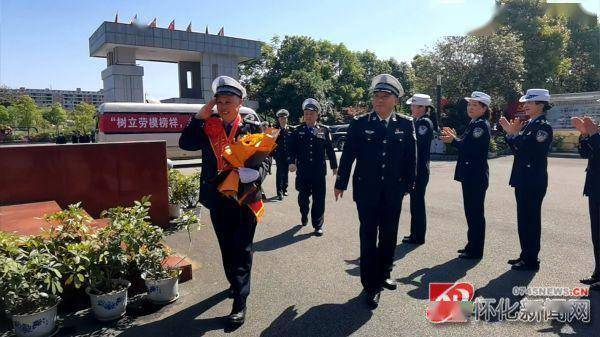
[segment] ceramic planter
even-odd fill
[[[182,213],[182,209],[180,205],[176,204],[169,204],[168,208],[169,210],[169,216],[172,218],[176,218],[180,217]]]
[[[147,275],[145,273],[141,275],[145,282],[147,290],[147,297],[150,302],[161,305],[173,302],[179,297],[179,293],[178,288],[179,277],[177,276],[169,278],[157,280],[147,278]]]
[[[115,280],[114,283],[123,286],[123,288],[119,290],[104,294],[93,294],[88,286],[85,292],[89,295],[92,309],[96,318],[100,321],[110,321],[115,320],[124,316],[128,299],[127,295],[127,291],[130,285],[130,282],[125,280]]]
[[[53,306],[41,312],[32,314],[20,315],[12,315],[11,317],[15,334],[19,337],[47,337],[53,335],[57,332],[56,324],[58,303]]]

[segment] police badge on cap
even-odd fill
[[[302,104],[302,110],[310,110],[314,111],[319,112],[321,111],[321,107],[319,103],[316,99],[312,98],[307,98]]]
[[[232,78],[227,76],[219,76],[213,81],[212,86],[212,90],[215,95],[222,94],[236,95],[241,98],[246,98],[246,90],[239,82]]]
[[[487,94],[483,92],[477,91],[473,91],[470,97],[465,97],[465,100],[469,102],[472,101],[477,101],[482,103],[489,107],[491,103],[491,97]]]
[[[376,76],[372,80],[371,85],[369,89],[371,93],[380,92],[387,92],[394,95],[399,98],[404,95],[404,91],[401,84],[398,79],[393,76],[389,74],[381,74]]]
[[[432,100],[430,96],[425,94],[415,94],[405,102],[408,106],[409,105],[431,106],[432,102]]]

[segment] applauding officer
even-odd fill
[[[507,261],[514,270],[539,270],[539,263],[538,256],[540,248],[541,228],[541,207],[547,188],[548,181],[547,166],[547,158],[553,138],[553,131],[551,126],[547,123],[545,113],[552,107],[549,103],[550,95],[547,89],[529,89],[526,94],[518,101],[524,103],[524,109],[530,120],[525,124],[518,120],[509,121],[502,116],[500,123],[507,134],[507,141],[514,155],[514,160],[509,184],[514,187],[516,195],[518,231],[520,241],[521,251],[519,258]]]
[[[356,203],[360,224],[360,264],[361,282],[364,288],[368,305],[373,309],[378,306],[381,288],[396,289],[396,283],[390,279],[397,239],[397,234],[403,196],[411,191],[414,185],[416,170],[416,152],[414,128],[411,118],[394,113],[394,108],[403,94],[403,89],[399,81],[391,75],[383,74],[375,77],[371,85],[373,111],[352,120],[348,129],[346,141],[341,158],[340,167],[334,190],[336,201],[347,188],[353,163],[356,160],[353,178],[353,198]]]
[[[246,312],[246,299],[250,291],[250,278],[252,263],[252,244],[257,220],[251,209],[247,205],[240,206],[237,201],[225,196],[218,191],[215,180],[218,173],[226,167],[222,154],[226,145],[234,141],[239,135],[261,132],[260,127],[242,120],[239,110],[246,95],[245,89],[234,79],[226,76],[221,76],[214,80],[212,88],[215,95],[189,123],[183,131],[179,140],[180,149],[191,151],[202,150],[202,167],[200,181],[200,202],[210,210],[210,216],[220,247],[226,277],[230,284],[230,294],[233,298],[233,307],[228,321],[238,325],[244,323]],[[240,178],[246,182],[257,181],[258,187],[256,198],[260,196],[260,184],[267,174],[270,159],[266,159],[260,167],[240,169]],[[218,114],[213,113],[213,108],[216,104]]]
[[[277,121],[277,127],[280,131],[276,141],[277,147],[274,152],[273,156],[276,162],[277,169],[276,172],[276,186],[278,199],[282,201],[283,196],[287,196],[288,178],[288,171],[289,167],[288,162],[287,145],[290,134],[290,130],[287,124],[289,113],[286,109],[281,109],[276,113]]]
[[[317,123],[321,107],[317,100],[309,98],[303,102],[302,107],[304,114],[304,123],[296,127],[290,138],[288,156],[289,170],[293,172],[297,171],[295,186],[298,193],[298,202],[301,214],[301,222],[303,226],[307,225],[310,206],[310,195],[313,199],[311,215],[315,236],[321,236],[324,218],[326,187],[326,156],[329,160],[334,176],[337,172],[337,162],[329,129],[324,125]]]
[[[481,259],[484,251],[485,231],[485,224],[484,206],[486,193],[489,183],[489,169],[487,161],[490,142],[490,128],[488,120],[490,114],[489,107],[491,101],[490,96],[482,92],[474,91],[471,96],[465,98],[468,102],[467,112],[471,120],[462,137],[458,138],[454,130],[446,127],[442,131],[441,139],[446,143],[450,143],[457,148],[459,152],[454,179],[461,182],[462,186],[464,208],[468,229],[467,233],[468,243],[464,249],[459,250],[459,258],[472,259]]]
[[[426,225],[425,196],[426,188],[429,180],[430,168],[430,151],[433,134],[433,124],[429,118],[429,113],[432,109],[430,96],[423,94],[414,94],[406,103],[410,106],[416,132],[417,148],[417,175],[414,189],[410,194],[410,200],[411,222],[410,235],[404,238],[401,242],[419,245],[425,243]]]
[[[584,284],[589,285],[591,290],[600,290],[600,140],[599,127],[588,117],[581,118],[573,117],[572,122],[573,126],[578,129],[581,133],[579,144],[579,152],[582,158],[588,159],[588,164],[586,170],[586,178],[584,188],[584,195],[588,196],[590,220],[591,220],[591,229],[595,266],[594,271],[590,277],[579,281]]]

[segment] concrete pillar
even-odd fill
[[[136,65],[135,50],[134,48],[117,47],[107,54],[107,68],[101,72],[104,89],[104,102],[138,102],[142,103],[145,102],[143,88],[143,67]]]

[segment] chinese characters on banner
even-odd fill
[[[99,126],[100,132],[109,133],[168,133],[172,132],[174,133],[181,132],[193,116],[188,114],[123,114],[105,114],[100,117]]]

